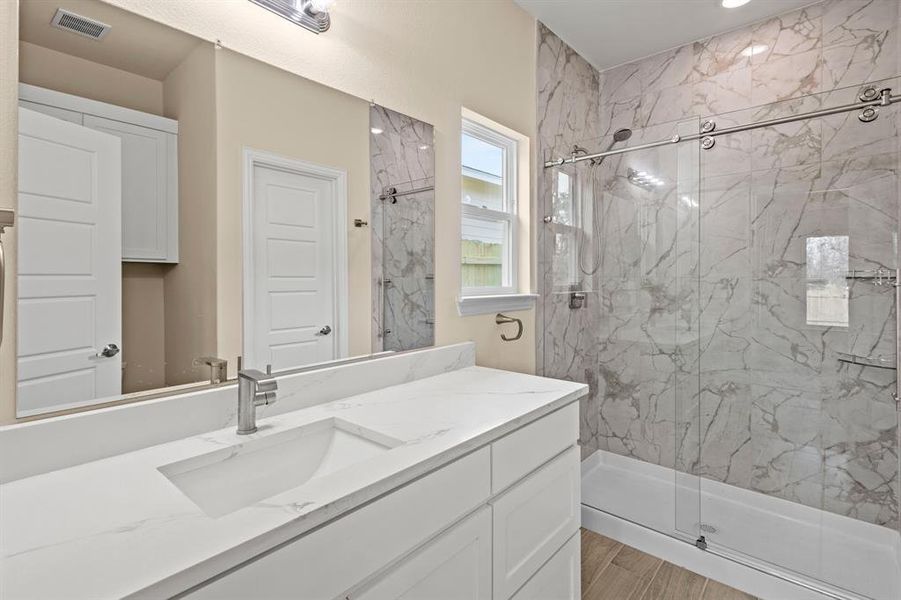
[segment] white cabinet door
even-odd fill
[[[122,260],[144,262],[177,262],[178,233],[177,228],[177,165],[176,136],[167,132],[86,114],[84,118],[84,126],[120,137],[122,144]]]
[[[512,600],[577,600],[581,597],[580,537],[577,532],[566,543],[514,596]]]
[[[20,100],[18,106],[51,116],[56,118],[75,123],[79,125],[83,125],[83,114],[79,112],[44,104]]]
[[[493,530],[494,600],[506,600],[519,588],[578,530],[580,522],[580,471],[579,448],[572,447],[561,455],[491,502],[493,509]]]
[[[350,594],[350,600],[491,600],[491,511],[486,506],[405,561],[359,594]]]
[[[121,393],[121,355],[96,356],[107,343],[121,346],[120,167],[120,141],[114,137],[50,116],[19,108],[18,219],[18,378],[17,415],[21,417],[86,404]]]

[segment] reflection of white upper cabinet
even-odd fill
[[[70,121],[79,122],[86,127],[117,136],[122,142],[122,261],[153,262],[178,263],[178,230],[177,121],[159,116],[25,84],[20,84],[20,102],[22,106]]]

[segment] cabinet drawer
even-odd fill
[[[513,596],[513,600],[577,600],[581,597],[580,538],[576,532],[565,544],[548,562],[544,564],[534,576]]]
[[[488,448],[483,448],[339,519],[238,568],[190,594],[191,599],[214,598],[267,599],[301,598],[305,600],[334,598],[397,559],[485,501],[490,492],[490,460]]]
[[[492,493],[498,493],[576,442],[579,435],[579,403],[574,402],[492,443]]]
[[[580,521],[580,464],[578,447],[572,446],[561,455],[492,502],[493,512],[493,556],[494,600],[506,600],[530,578],[578,529]]]
[[[446,600],[491,600],[491,509],[484,507],[476,513],[403,562],[363,591],[349,596],[353,600],[398,600],[402,598],[411,599]]]

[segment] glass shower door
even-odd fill
[[[700,522],[710,549],[802,583],[827,588],[839,597],[901,598],[897,559],[899,478],[898,415],[892,394],[896,391],[896,295],[899,167],[897,107],[884,107],[875,122],[862,122],[855,111],[715,137],[715,146],[701,153],[700,323],[701,347],[698,443],[701,475]],[[860,90],[854,88],[707,118],[719,129],[855,102]],[[901,81],[878,85],[901,90]]]
[[[580,439],[586,471],[582,485],[582,504],[670,535],[696,539],[699,514],[696,435],[689,435],[690,427],[697,427],[698,361],[698,141],[667,144],[548,169],[546,188],[548,225],[544,226],[542,255],[548,260],[544,290],[543,375],[589,383],[589,397],[582,402]],[[578,141],[575,151],[599,152],[608,149],[620,149],[697,133],[698,119],[637,130],[622,130],[615,136]],[[573,147],[555,149],[555,156],[569,156]]]

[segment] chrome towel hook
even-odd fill
[[[515,336],[511,337],[501,334],[501,339],[504,341],[515,341],[521,339],[523,332],[523,324],[521,319],[510,317],[500,313],[498,313],[495,320],[498,325],[513,323],[517,323],[517,332]]]

